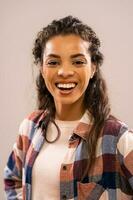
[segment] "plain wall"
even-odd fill
[[[35,103],[36,95],[34,87],[35,87],[35,82],[32,69],[35,68],[32,63],[32,45],[37,32],[44,26],[46,26],[51,20],[60,18],[70,14],[76,16],[89,25],[95,30],[101,40],[102,44],[101,49],[105,57],[105,60],[102,69],[103,73],[108,85],[110,100],[112,107],[112,113],[124,121],[131,127],[133,127],[132,114],[133,110],[132,106],[133,98],[133,23],[133,0],[55,0],[0,0],[0,96],[0,159],[0,199],[4,199],[3,188],[3,169],[7,161],[8,156],[11,151],[14,142],[18,133],[19,124],[25,116],[35,109]]]

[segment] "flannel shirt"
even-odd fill
[[[60,199],[83,200],[133,200],[133,134],[124,123],[111,117],[106,120],[104,127],[99,136],[96,151],[96,159],[94,164],[89,172],[81,182],[81,178],[84,172],[88,158],[87,149],[87,138],[92,124],[84,116],[75,129],[68,142],[68,150],[60,169]],[[9,157],[7,165],[5,168],[4,172],[5,192],[8,200],[15,199],[31,200],[32,188],[32,168],[35,160],[41,148],[45,141],[44,135],[46,131],[49,120],[47,111],[38,110],[34,112],[21,123],[17,140],[13,147],[13,150]]]

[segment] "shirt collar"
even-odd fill
[[[45,120],[46,122],[46,117],[48,117],[49,113],[49,111],[47,110],[43,111],[45,110],[40,110],[38,118],[36,123],[35,128],[37,128],[41,127],[42,124]]]
[[[74,133],[79,136],[85,140],[89,139],[88,138],[88,135],[90,131],[90,130],[92,127],[93,123],[93,119],[91,115],[88,111],[86,111],[80,120],[78,124],[74,130]]]
[[[75,132],[73,133],[79,136],[85,140],[89,139],[88,138],[88,135],[93,124],[93,119],[90,113],[88,113],[90,112],[86,110],[82,117],[79,121],[77,126],[75,128],[73,132]],[[50,119],[49,118],[49,111],[47,110],[43,111],[45,110],[41,110],[40,112],[40,116],[39,114],[37,122],[35,126],[37,128],[38,128],[42,126],[42,123],[46,129],[48,123]]]

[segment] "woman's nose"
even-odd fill
[[[62,67],[58,69],[58,75],[63,77],[72,76],[73,76],[74,72],[72,69],[73,68],[66,67]]]

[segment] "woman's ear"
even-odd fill
[[[91,77],[89,78],[93,78],[94,75],[96,71],[96,65],[92,64],[91,67]]]
[[[40,69],[39,69],[42,76],[44,79],[43,67],[44,66],[40,66]]]

